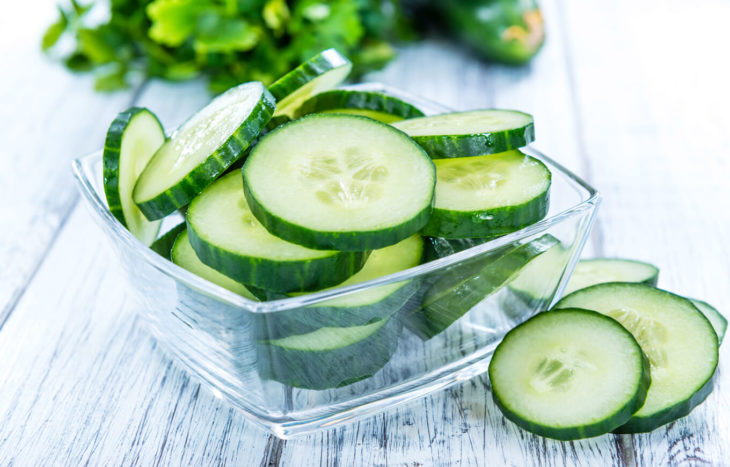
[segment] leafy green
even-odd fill
[[[132,74],[176,80],[206,76],[213,91],[220,91],[244,81],[259,80],[268,84],[301,62],[324,49],[335,47],[352,59],[357,74],[381,67],[395,55],[390,43],[400,37],[408,37],[411,31],[400,13],[399,0],[112,0],[86,3],[70,0],[70,4],[59,6],[59,19],[47,28],[41,43],[43,51],[51,51],[64,35],[70,36],[73,49],[61,59],[71,71],[93,71],[96,75],[96,89],[108,91],[126,87]],[[104,23],[92,23],[92,16],[109,18]],[[96,9],[107,9],[106,14],[89,14]]]

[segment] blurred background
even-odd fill
[[[536,147],[586,179],[605,196],[586,254],[626,257],[649,261],[661,267],[660,286],[684,295],[704,298],[726,314],[730,308],[730,209],[730,104],[728,51],[730,47],[730,0],[446,0],[442,1],[312,0],[77,0],[5,1],[0,23],[0,257],[0,388],[18,397],[36,387],[35,404],[53,403],[54,390],[39,391],[46,378],[41,370],[57,359],[57,347],[47,344],[73,338],[125,345],[124,334],[101,323],[87,327],[93,309],[70,310],[67,302],[77,300],[70,293],[79,288],[79,279],[49,268],[99,257],[116,267],[80,205],[71,174],[70,160],[101,148],[108,124],[120,110],[133,105],[147,106],[159,116],[168,132],[227,86],[254,79],[269,83],[298,62],[325,48],[335,46],[356,62],[356,81],[378,81],[459,109],[494,107],[519,109],[535,115]],[[727,459],[722,440],[730,439],[727,390],[721,386],[690,418],[651,435],[633,436],[634,459],[639,464],[685,459],[720,464]],[[0,399],[0,438],[32,450],[34,445],[60,446],[83,459],[85,446],[63,431],[65,425],[93,431],[101,422],[75,410],[18,415],[8,397]],[[408,440],[425,436],[448,452],[468,449],[462,429],[498,433],[499,426],[484,427],[476,418],[424,434],[422,422],[406,424],[389,414],[381,422],[394,430],[390,442],[373,448],[372,455],[429,465],[427,450],[402,448]],[[113,405],[115,416],[133,431],[140,410],[88,395],[100,412]],[[124,430],[107,442],[138,453],[144,465],[159,445],[152,443],[149,453]],[[290,443],[282,458],[300,459],[339,440]],[[432,406],[447,413],[470,405],[447,392]],[[583,458],[602,463],[602,440],[576,447]],[[347,443],[345,450],[374,444],[366,429]],[[542,454],[561,466],[571,454],[557,447]],[[137,361],[149,361],[155,348],[140,347]],[[529,462],[534,451],[515,447],[513,454]],[[520,439],[498,438],[495,445],[520,444]],[[418,410],[403,409],[402,417],[417,416]],[[160,420],[175,416],[158,407]],[[227,456],[246,444],[226,446]],[[53,315],[62,298],[68,305]],[[484,450],[493,441],[484,435]],[[37,430],[18,430],[27,423]],[[172,392],[193,390],[184,385]]]

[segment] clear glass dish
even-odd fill
[[[161,345],[194,374],[259,425],[282,439],[342,423],[445,388],[486,371],[493,350],[507,331],[540,310],[549,308],[560,296],[589,233],[601,196],[577,176],[529,146],[525,152],[543,161],[552,172],[551,204],[548,216],[537,224],[398,273],[357,284],[296,297],[263,302],[249,300],[207,281],[171,263],[140,243],[108,212],[103,189],[100,151],[72,162],[78,186],[95,219],[110,240],[130,278],[141,304],[138,310]],[[497,261],[529,242],[547,240],[553,252],[535,271]],[[382,91],[413,103],[428,114],[443,113],[448,108],[374,83],[355,87]],[[439,309],[449,313],[467,312],[435,337],[425,339],[423,328]],[[164,220],[161,233],[180,222],[183,218],[177,213]],[[442,242],[434,245],[443,255],[451,246]],[[432,297],[424,307],[424,297]]]

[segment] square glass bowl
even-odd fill
[[[588,236],[601,196],[573,173],[529,146],[523,151],[543,161],[553,173],[549,215],[537,223],[510,234],[484,242],[427,240],[428,251],[443,257],[400,272],[358,284],[300,296],[263,302],[248,300],[180,268],[140,243],[109,213],[103,189],[101,151],[72,162],[78,186],[93,215],[118,254],[141,305],[137,308],[156,338],[182,365],[259,425],[282,439],[331,426],[422,396],[485,372],[492,352],[507,331],[534,314],[551,306],[560,296]],[[450,110],[439,105],[377,84],[356,85],[358,89],[378,90],[411,102],[429,115]],[[182,221],[180,214],[173,214],[163,222],[162,232]]]

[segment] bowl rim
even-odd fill
[[[254,313],[271,313],[279,311],[290,311],[337,297],[349,295],[370,288],[404,281],[439,270],[518,240],[537,234],[573,216],[593,208],[601,202],[601,194],[580,177],[533,147],[529,146],[521,150],[548,163],[587,193],[586,198],[564,210],[519,230],[445,257],[388,275],[346,286],[336,286],[328,289],[299,296],[261,302],[248,299],[202,278],[184,269],[151,250],[127,230],[110,212],[105,201],[88,175],[101,161],[103,150],[99,150],[72,161],[72,169],[78,188],[98,219],[115,238],[130,247],[148,263],[172,279],[235,307]],[[377,83],[365,83],[346,87],[349,89],[377,90],[400,98],[416,105],[442,112],[448,112],[453,110],[432,101]]]

